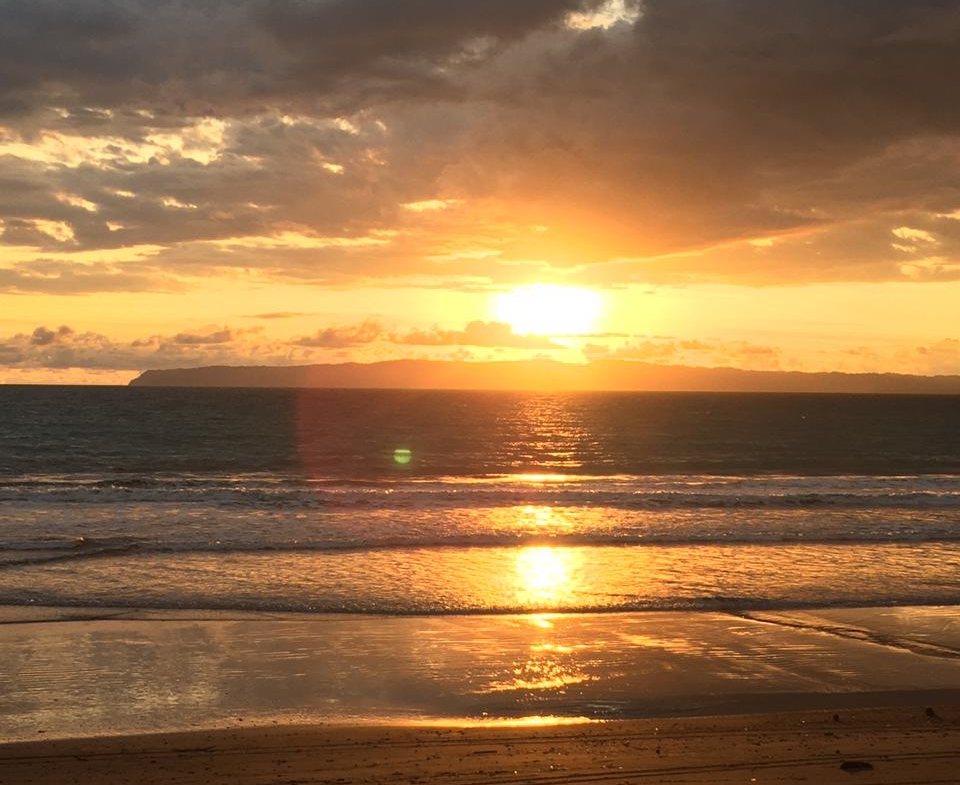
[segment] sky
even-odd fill
[[[124,383],[146,369],[218,364],[275,365],[422,358],[488,361],[543,357],[581,364],[602,358],[746,369],[960,374],[960,0],[98,0],[0,0],[0,382]]]

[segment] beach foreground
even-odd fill
[[[556,614],[420,617],[227,615],[87,609],[6,609],[0,625],[0,741],[15,742],[250,727],[432,723],[463,727],[471,722],[592,719],[612,721],[804,711],[837,712],[896,706],[960,706],[960,625],[951,606],[730,613]]]
[[[557,783],[596,782],[732,783],[847,782],[854,774],[871,783],[954,783],[960,763],[960,707],[918,706],[850,711],[782,713],[658,720],[652,719],[537,727],[499,726],[494,727],[331,725],[267,727],[13,743],[0,746],[0,784],[95,782],[105,785],[124,782],[216,785],[220,783],[475,783],[500,782]]]

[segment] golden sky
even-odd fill
[[[643,0],[71,0],[0,0],[0,382],[125,382],[144,369],[215,364],[292,364],[416,358],[480,360],[546,357],[580,363],[603,358],[756,369],[960,373],[960,101],[960,0]]]

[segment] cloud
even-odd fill
[[[234,339],[232,332],[228,327],[203,334],[180,333],[174,337],[174,342],[181,345],[194,345],[217,344],[227,343]]]
[[[246,365],[260,358],[271,364],[285,365],[309,361],[305,355],[291,351],[290,347],[281,342],[264,338],[257,330],[241,330],[226,328],[197,333],[185,332],[171,336],[155,335],[130,341],[118,341],[100,333],[77,330],[65,325],[54,330],[41,325],[30,333],[20,333],[0,339],[0,364],[7,369],[83,369],[94,371],[139,371],[151,368],[167,368],[217,364]]]
[[[380,344],[385,351],[372,354],[367,360],[411,356],[410,347],[441,348],[452,346],[476,346],[492,348],[544,349],[558,347],[545,338],[513,336],[506,324],[472,322],[462,331],[435,331],[398,336],[372,320],[359,324],[335,326],[320,329],[311,336],[282,340],[266,336],[260,327],[247,329],[224,326],[213,326],[166,335],[152,335],[127,341],[118,341],[100,333],[77,330],[66,324],[53,329],[41,324],[29,333],[19,333],[0,340],[0,365],[8,369],[85,369],[93,371],[139,371],[151,368],[168,368],[210,365],[247,365],[252,364],[285,365],[342,360],[340,350],[370,347]]]
[[[255,314],[250,314],[247,318],[251,318],[263,320],[280,320],[300,317],[303,316],[309,316],[309,313],[299,312],[288,312],[275,312]]]
[[[429,346],[467,346],[540,349],[557,348],[557,344],[543,336],[515,335],[508,324],[499,322],[472,321],[462,330],[441,330],[437,328],[427,331],[417,330],[393,338],[394,342],[403,344]]]
[[[30,341],[31,345],[36,346],[46,346],[51,344],[58,340],[72,335],[73,331],[70,327],[63,325],[54,331],[42,326],[36,328],[31,336]]]
[[[670,365],[685,365],[711,367],[735,367],[753,370],[785,370],[791,363],[784,358],[779,348],[740,341],[729,341],[657,338],[628,343],[612,348],[604,344],[587,343],[583,350],[585,356],[590,360],[604,359],[635,360]]]
[[[441,82],[443,75],[429,67],[444,64],[453,56],[479,56],[494,43],[515,40],[547,24],[557,22],[568,12],[597,6],[601,3],[576,0],[529,0],[519,3],[508,0],[488,0],[483,3],[451,3],[444,0],[419,0],[413,3],[398,4],[392,0],[334,0],[321,3],[276,2],[260,6],[257,15],[258,21],[297,63],[287,74],[293,77],[310,77],[313,85],[347,74],[354,78],[361,74],[368,76],[368,87],[390,87],[392,96],[402,82]]]
[[[26,358],[24,351],[14,346],[0,344],[0,366],[12,366],[22,364]]]
[[[330,327],[315,334],[320,340],[281,340],[265,335],[262,330],[224,327],[150,335],[132,340],[116,340],[104,334],[63,325],[53,329],[42,324],[32,330],[0,338],[0,364],[8,378],[57,378],[53,374],[81,371],[110,378],[115,383],[125,380],[115,373],[135,373],[143,370],[221,365],[301,365],[319,362],[368,361],[416,357],[440,359],[491,360],[509,351],[528,350],[510,357],[559,356],[547,338],[512,336],[505,324],[476,322],[460,331],[433,330],[422,333],[396,334],[371,321],[359,325]],[[659,364],[773,370],[876,372],[895,368],[898,373],[927,374],[960,374],[960,340],[950,337],[918,345],[906,343],[891,344],[883,348],[831,346],[802,363],[781,347],[743,341],[666,337],[638,337],[628,341],[598,336],[596,341],[580,345],[581,357],[589,362],[608,359],[645,361]],[[576,359],[572,349],[566,359]]]
[[[918,368],[917,372],[932,375],[945,375],[960,374],[960,340],[953,338],[946,338],[928,345],[919,346],[910,351],[900,352],[899,361],[908,368]]]
[[[329,349],[341,349],[371,343],[381,338],[384,330],[378,322],[368,320],[359,325],[351,326],[330,327],[319,330],[313,335],[298,338],[291,342],[298,346]]]
[[[938,0],[838,2],[828,0],[654,0],[615,4],[570,0],[460,2],[445,0],[238,0],[227,4],[179,0],[0,0],[0,290],[17,292],[172,291],[194,278],[247,268],[279,280],[499,284],[563,271],[568,280],[603,285],[648,282],[720,281],[755,284],[848,280],[940,280],[960,277],[960,246],[945,218],[960,209],[960,104],[949,100],[960,65],[960,4]],[[156,247],[151,266],[91,259],[88,254]],[[56,262],[55,273],[37,273],[35,264]]]
[[[956,141],[958,111],[937,111],[958,63],[958,6],[940,3],[872,3],[868,14],[860,5],[819,2],[686,1],[650,0],[632,33],[595,38],[593,48],[569,38],[541,44],[553,57],[534,58],[530,48],[503,56],[503,103],[510,97],[524,110],[500,109],[481,149],[463,158],[460,175],[478,187],[510,194],[531,223],[551,226],[546,240],[575,249],[568,263],[619,257],[641,261],[656,274],[660,256],[764,237],[815,230],[872,214],[913,208],[919,184],[939,183],[923,200],[931,205],[956,201],[943,179],[926,173],[925,158],[936,146],[910,144],[934,136]],[[695,255],[677,263],[685,270],[709,279],[715,273]],[[584,226],[596,228],[595,238],[583,238]],[[956,176],[957,157],[946,168]],[[851,187],[861,191],[852,201]]]
[[[558,22],[567,12],[598,7],[589,0],[489,0],[482,4],[426,0],[398,4],[389,0],[235,0],[229,3],[195,3],[188,0],[75,0],[67,6],[53,0],[3,0],[0,4],[3,79],[0,83],[0,105],[9,113],[26,112],[43,102],[42,91],[85,108],[74,124],[102,122],[102,108],[141,107],[201,113],[206,109],[225,106],[232,111],[269,102],[289,103],[302,95],[309,100],[335,92],[341,102],[349,93],[358,99],[387,90],[435,91],[445,77],[436,67],[474,47],[515,40],[545,25]]]

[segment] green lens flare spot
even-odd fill
[[[393,456],[394,460],[397,464],[404,465],[408,464],[412,458],[412,453],[410,449],[406,448],[398,448],[394,450]]]

